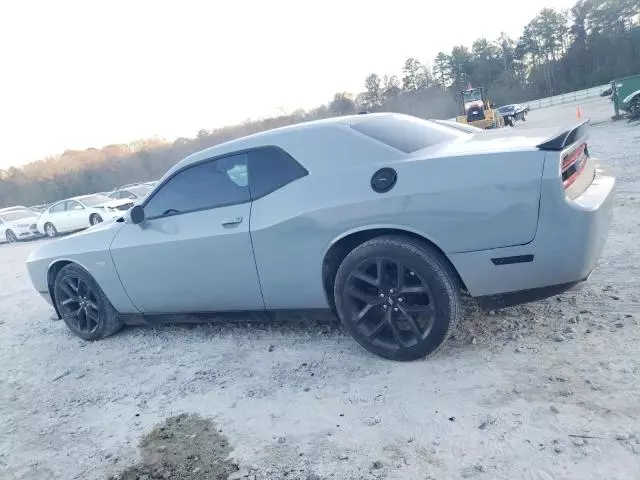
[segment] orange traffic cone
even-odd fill
[[[581,119],[582,118],[582,114],[580,106],[578,104],[576,112],[576,117],[577,119]]]

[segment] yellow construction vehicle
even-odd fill
[[[469,84],[469,88],[459,93],[460,105],[462,114],[456,117],[457,123],[465,123],[482,129],[499,128],[504,127],[504,119],[486,98],[484,87],[479,87],[473,88]]]

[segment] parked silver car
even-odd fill
[[[85,232],[42,245],[29,256],[27,267],[34,286],[76,335],[92,341],[117,332],[127,320],[149,314],[302,309],[332,309],[357,341],[375,354],[400,361],[424,357],[441,346],[462,315],[462,291],[488,305],[506,305],[549,296],[567,290],[590,276],[605,243],[613,211],[615,179],[588,154],[585,123],[551,136],[527,136],[514,130],[476,131],[389,112],[333,118],[275,129],[217,145],[187,157],[166,174],[152,193],[114,223],[97,225]]]

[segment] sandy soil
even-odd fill
[[[372,356],[344,334],[330,316],[300,319],[286,317],[270,324],[251,322],[127,329],[103,341],[89,344],[72,335],[61,322],[50,321],[51,310],[32,290],[24,264],[29,252],[42,241],[0,246],[0,363],[0,479],[39,479],[327,479],[625,479],[640,478],[640,357],[637,352],[640,341],[640,247],[640,124],[605,122],[611,105],[603,100],[589,104],[599,117],[591,132],[590,151],[607,161],[619,174],[619,189],[614,224],[602,260],[582,291],[491,314],[472,311],[445,347],[429,360],[407,364],[390,362]],[[548,125],[551,120],[575,121],[575,104],[531,113],[530,121],[514,128]]]

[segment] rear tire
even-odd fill
[[[362,244],[349,253],[340,266],[336,276],[334,292],[336,307],[342,323],[360,345],[377,355],[390,360],[409,361],[420,359],[434,353],[443,345],[462,315],[462,304],[461,285],[455,272],[446,259],[428,244],[414,239],[397,236],[386,236],[373,239]]]
[[[14,243],[18,242],[18,239],[14,232],[11,230],[7,230],[6,235],[6,239],[7,243]]]
[[[55,279],[53,291],[57,309],[65,323],[72,332],[79,337],[89,341],[99,340],[117,332],[123,327],[123,323],[120,319],[117,312],[95,280],[87,271],[75,264],[68,264],[61,269]]]

